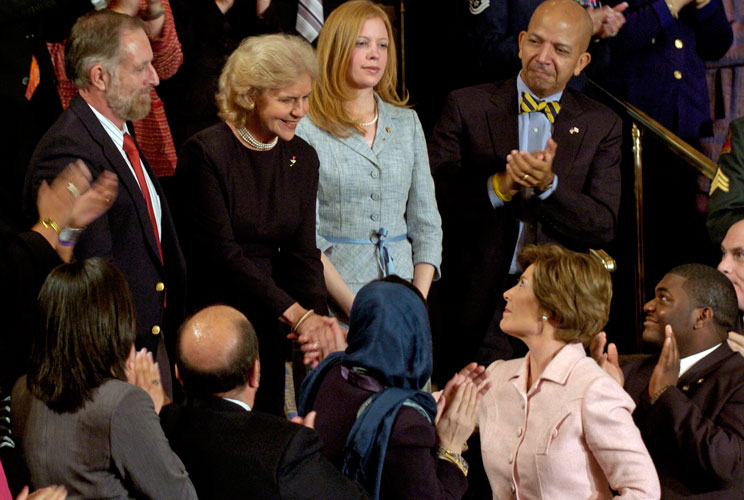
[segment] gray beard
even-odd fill
[[[146,99],[139,100],[140,95],[138,94],[129,98],[122,97],[120,93],[120,87],[118,79],[112,77],[109,91],[105,95],[106,101],[109,107],[117,114],[124,119],[130,121],[136,121],[142,119],[149,113],[151,105],[151,97],[149,91],[146,95]]]

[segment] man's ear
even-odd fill
[[[714,317],[714,313],[711,307],[707,306],[694,308],[693,312],[694,316],[693,321],[693,329],[699,329],[707,326],[713,321]]]
[[[521,31],[519,35],[518,36],[518,56],[521,60],[522,54],[522,43],[524,38],[526,37],[527,33],[526,31]]]
[[[249,377],[248,383],[251,388],[256,389],[259,387],[260,379],[260,362],[258,358],[254,362],[251,368],[251,373]]]
[[[108,89],[110,82],[110,76],[101,64],[96,64],[91,67],[89,73],[89,77],[90,85],[100,91],[104,92]]]
[[[583,52],[579,57],[574,72],[574,76],[578,76],[589,63],[591,59],[591,55],[587,52]]]

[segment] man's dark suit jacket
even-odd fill
[[[744,358],[730,349],[725,341],[720,347],[699,361],[683,374],[676,386],[668,388],[652,406],[649,402],[648,385],[654,368],[658,360],[656,356],[624,366],[625,388],[637,405],[633,416],[659,474],[663,499],[744,499]]]
[[[552,168],[558,178],[557,189],[544,201],[533,196],[526,204],[519,195],[502,207],[494,209],[487,195],[488,176],[505,169],[507,154],[519,148],[518,109],[516,77],[505,81],[457,90],[450,94],[430,142],[429,153],[444,231],[442,277],[433,291],[441,301],[442,318],[434,318],[433,325],[442,327],[442,334],[437,336],[451,339],[451,345],[441,346],[434,352],[446,352],[454,371],[473,359],[503,292],[517,240],[520,206],[536,220],[536,244],[555,243],[576,250],[606,246],[614,237],[620,198],[621,121],[606,107],[571,89],[565,89],[560,102],[561,110],[556,119],[552,136],[558,145]]]
[[[318,436],[314,431],[272,415],[246,410],[231,402],[217,397],[202,398],[188,398],[183,405],[170,404],[164,407],[160,414],[161,424],[172,448],[184,463],[200,499],[212,500],[242,498],[271,499],[364,499],[369,498],[359,485],[346,478],[322,455],[322,445]]]
[[[79,158],[85,162],[95,179],[104,169],[116,173],[119,181],[118,196],[110,210],[86,229],[75,247],[75,255],[78,259],[99,256],[110,257],[123,273],[129,284],[137,314],[137,349],[145,347],[155,355],[158,349],[160,335],[166,334],[166,344],[175,337],[175,332],[183,318],[185,289],[185,265],[165,196],[146,159],[139,153],[159,196],[162,208],[161,227],[161,239],[164,265],[160,260],[155,237],[144,198],[137,182],[122,156],[86,102],[78,95],[40,141],[33,155],[27,176],[24,195],[24,211],[31,222],[38,217],[36,210],[36,192],[42,180],[51,180],[71,162]],[[164,304],[167,291],[167,310]]]

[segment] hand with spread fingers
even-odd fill
[[[74,202],[69,222],[69,226],[73,228],[83,228],[97,219],[107,212],[113,204],[116,198],[118,190],[118,179],[117,175],[110,171],[104,170],[87,191],[77,197]],[[84,166],[82,160],[76,160],[79,162]]]
[[[137,352],[134,359],[133,384],[145,390],[151,398],[155,407],[155,411],[159,414],[163,405],[169,402],[161,383],[158,363],[154,361],[152,354],[144,348]],[[130,382],[132,383],[130,375]]]
[[[734,351],[744,355],[744,335],[731,331],[728,335],[728,344],[730,348]]]
[[[553,181],[554,175],[552,165],[557,147],[557,143],[551,137],[547,142],[545,151],[530,153],[523,151],[513,150],[507,157],[506,171],[513,179],[515,183],[521,186],[538,189],[543,191],[549,188]]]
[[[61,228],[66,227],[69,223],[76,201],[90,188],[91,174],[83,161],[79,159],[69,165],[54,179],[50,185],[44,180],[39,187],[37,198],[37,207],[40,219],[51,219]]]
[[[603,369],[614,379],[618,382],[621,387],[624,386],[624,375],[619,364],[619,357],[616,345],[613,343],[607,344],[607,338],[606,334],[603,330],[593,338],[590,345],[590,355],[597,363]]]
[[[54,485],[39,489],[30,494],[28,486],[25,486],[19,494],[16,500],[66,500],[68,492],[64,486]]]
[[[679,378],[680,361],[680,357],[675,336],[670,324],[665,326],[665,338],[659,359],[653,371],[649,384],[649,395],[654,403],[666,389],[672,386],[676,386]]]

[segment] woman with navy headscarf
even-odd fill
[[[479,389],[473,381],[483,368],[470,365],[448,383],[437,404],[431,394],[420,391],[432,372],[432,349],[428,315],[423,297],[410,283],[393,276],[373,282],[359,290],[352,307],[347,350],[329,355],[303,382],[300,403],[300,415],[316,410],[315,428],[322,438],[328,458],[348,476],[360,482],[375,499],[461,499],[467,488],[467,464],[461,456],[465,442],[473,431]]]

